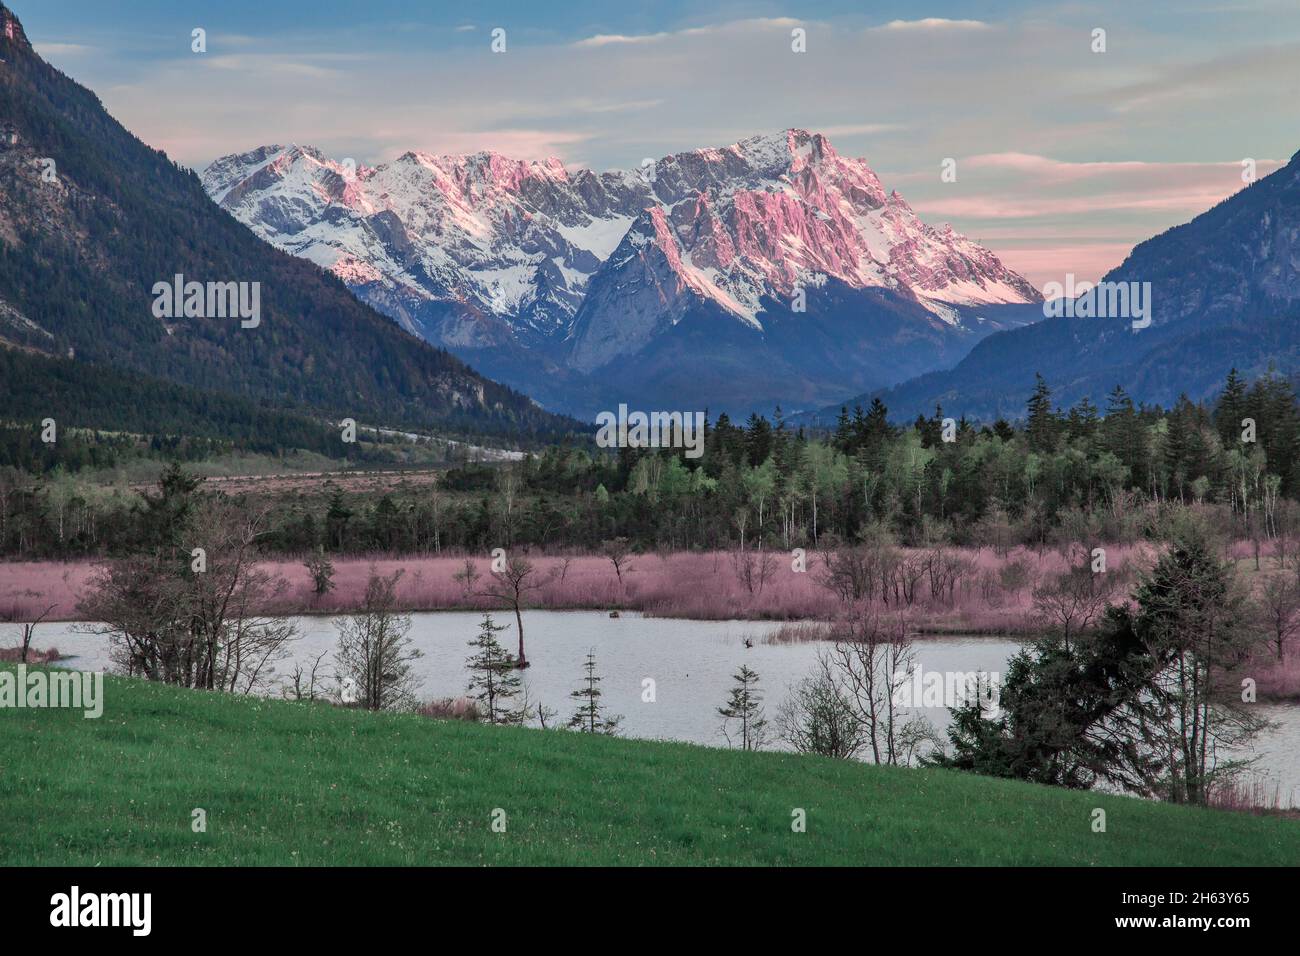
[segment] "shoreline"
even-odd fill
[[[525,555],[536,569],[524,602],[524,610],[639,613],[649,617],[680,620],[776,622],[791,625],[786,640],[815,639],[815,634],[850,607],[820,581],[825,566],[820,553],[808,551],[806,572],[794,571],[788,552],[768,552],[774,568],[756,587],[737,565],[733,552],[684,552],[637,554],[618,573],[609,559],[601,555]],[[352,613],[360,608],[370,573],[403,573],[397,589],[398,611],[415,613],[504,611],[504,602],[481,593],[493,580],[488,556],[332,556],[334,589],[320,597],[313,592],[310,576],[299,559],[261,561],[258,566],[283,582],[254,612],[261,615],[319,617]],[[951,636],[1030,639],[1044,630],[1032,607],[1034,587],[1067,567],[1060,552],[1013,548],[1000,555],[989,549],[944,548],[945,553],[964,562],[965,571],[952,590],[935,598],[926,584],[917,585],[913,601],[870,604],[880,614],[904,616],[909,635],[918,640]],[[101,562],[0,562],[0,621],[20,625],[42,616],[32,646],[46,648],[41,632],[46,624],[84,621],[79,604]],[[1300,702],[1300,660],[1294,651],[1282,662],[1261,653],[1256,674],[1261,700]],[[1151,556],[1149,547],[1111,546],[1111,569],[1127,577]],[[468,563],[479,577],[473,591],[460,579]],[[903,548],[902,553],[914,557],[922,552]]]
[[[807,571],[794,572],[789,553],[768,551],[773,567],[768,577],[756,585],[734,566],[732,552],[682,552],[636,555],[618,573],[604,555],[524,555],[536,567],[525,605],[531,609],[634,612],[669,619],[801,622],[830,622],[849,606],[821,583],[821,557],[809,551]],[[334,589],[316,596],[301,560],[277,559],[258,562],[258,567],[283,582],[281,587],[253,610],[259,614],[315,616],[352,613],[361,607],[369,574],[403,572],[397,588],[398,611],[417,612],[500,610],[502,603],[480,593],[492,583],[491,560],[481,556],[332,556]],[[1027,635],[1041,630],[1033,619],[1032,588],[1041,577],[1058,572],[1065,565],[1058,553],[1015,549],[1000,559],[990,550],[950,549],[970,561],[970,572],[950,594],[935,598],[919,591],[913,601],[874,602],[882,614],[902,614],[917,635]],[[41,616],[43,623],[84,620],[78,608],[103,560],[0,562],[0,621],[26,624]],[[471,564],[479,577],[472,588],[455,577]],[[998,579],[1009,564],[1020,570],[1010,582]]]

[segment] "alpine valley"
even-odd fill
[[[559,160],[523,161],[488,152],[453,157],[410,152],[375,168],[327,157],[310,146],[267,146],[215,160],[201,176],[211,198],[268,242],[329,270],[361,299],[421,338],[453,352],[490,377],[520,389],[551,409],[586,416],[626,401],[646,407],[710,409],[712,413],[808,409],[957,364],[984,336],[1041,319],[1041,294],[988,250],[949,228],[928,225],[861,160],[843,157],[818,133],[792,129],[727,145],[670,155],[632,171],[569,169]]]

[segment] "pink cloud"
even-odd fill
[[[1136,242],[1116,242],[1112,243],[1085,243],[1027,248],[995,249],[997,255],[1005,265],[1022,275],[1040,289],[1049,281],[1062,282],[1066,273],[1073,273],[1077,280],[1097,281],[1107,272],[1119,265],[1133,248]]]

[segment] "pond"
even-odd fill
[[[580,685],[587,653],[594,650],[606,710],[623,717],[619,730],[623,736],[677,740],[712,746],[726,746],[717,709],[724,704],[735,673],[743,663],[758,673],[769,720],[795,684],[812,671],[823,642],[768,643],[766,639],[780,628],[779,623],[747,621],[694,621],[626,615],[613,620],[603,612],[525,612],[526,650],[532,666],[523,672],[530,700],[556,710],[562,723],[574,710],[569,694]],[[470,640],[476,635],[481,615],[474,612],[413,613],[410,636],[424,656],[414,663],[422,700],[465,694]],[[1300,806],[1300,705],[1267,704],[1260,711],[1278,726],[1257,740],[1258,768],[1271,793],[1276,786],[1285,805]],[[1000,672],[1021,644],[1007,639],[980,637],[941,637],[915,641],[915,662],[922,675],[950,672]],[[105,639],[79,632],[79,624],[42,624],[35,644],[75,656],[65,666],[86,670],[109,669]],[[294,644],[294,656],[304,663],[333,650],[338,636],[331,617],[297,617],[302,638]],[[942,733],[949,721],[949,711],[940,705],[917,708]],[[17,625],[0,625],[0,647],[17,644],[22,630]],[[516,643],[513,616],[497,615],[497,622],[511,627],[498,637],[512,651]],[[647,680],[653,681],[653,701],[643,700]]]

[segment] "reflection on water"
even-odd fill
[[[769,719],[794,683],[811,672],[820,643],[768,644],[761,639],[779,628],[775,622],[689,621],[626,615],[615,620],[600,612],[526,612],[525,633],[530,668],[523,673],[531,701],[557,710],[563,721],[572,710],[569,692],[578,687],[586,654],[594,649],[606,708],[624,717],[619,733],[631,737],[672,739],[723,747],[717,708],[724,703],[733,675],[743,662],[759,673]],[[475,612],[414,613],[410,637],[424,655],[414,666],[423,699],[459,696],[465,692],[467,646],[482,616]],[[1258,742],[1259,767],[1289,806],[1300,806],[1300,706],[1260,705],[1268,719],[1279,725]],[[948,637],[916,641],[916,665],[923,671],[1000,672],[1020,644],[1003,639]],[[107,669],[108,658],[103,639],[75,632],[72,624],[50,624],[39,627],[37,644],[77,656],[66,665],[87,670]],[[330,618],[310,617],[296,619],[303,637],[294,647],[295,658],[307,662],[335,646],[336,631]],[[20,640],[20,627],[0,624],[0,646],[12,646]],[[948,723],[948,711],[937,706],[921,711],[942,731]],[[511,649],[517,640],[511,617],[500,614],[496,620],[511,625],[499,638]],[[654,680],[655,701],[642,701],[645,680]]]

